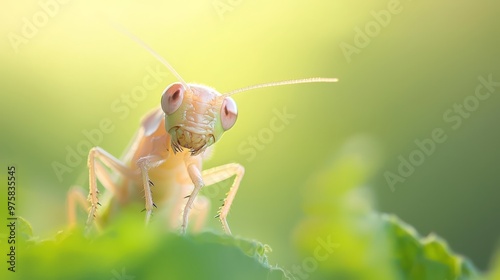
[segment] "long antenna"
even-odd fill
[[[313,78],[306,78],[302,79],[290,80],[274,82],[259,84],[246,87],[234,90],[224,94],[224,96],[228,96],[247,91],[255,89],[278,86],[296,84],[310,83],[333,82],[338,82],[338,78],[326,78],[317,77]]]
[[[145,49],[159,61],[170,70],[171,73],[182,83],[184,87],[188,89],[190,88],[186,82],[184,80],[172,66],[160,55],[155,51],[148,45],[140,39],[121,26],[116,24],[113,24],[115,28],[130,38]]]

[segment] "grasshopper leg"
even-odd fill
[[[227,216],[234,199],[237,192],[245,171],[244,167],[242,165],[235,163],[232,163],[224,165],[205,170],[202,174],[204,180],[207,186],[220,182],[235,176],[233,183],[227,193],[222,206],[219,209],[217,216],[215,216],[219,218],[225,233],[230,235],[231,231],[227,222]]]
[[[89,201],[87,200],[83,189],[78,186],[72,186],[69,191],[67,195],[67,211],[69,227],[70,229],[74,228],[77,224],[76,210],[78,206],[82,207],[87,213],[89,206]]]
[[[152,213],[153,207],[156,207],[153,200],[152,196],[151,187],[152,183],[149,177],[148,172],[149,169],[157,167],[163,163],[164,163],[166,159],[161,157],[157,155],[151,155],[140,158],[137,163],[141,171],[142,184],[144,189],[145,205],[146,216],[145,221],[146,225],[149,224],[150,218]]]
[[[194,185],[192,193],[188,197],[187,195],[188,200],[186,204],[182,215],[181,234],[185,234],[188,223],[188,218],[190,211],[197,196],[202,187],[205,185],[203,181],[200,169],[195,163],[191,163],[187,165],[187,170],[190,177]]]
[[[125,199],[127,189],[119,189],[117,185],[113,181],[108,170],[103,166],[107,166],[111,171],[115,171],[124,177],[133,180],[137,180],[137,172],[135,172],[126,166],[119,160],[100,147],[95,147],[90,150],[88,158],[89,178],[89,191],[88,200],[90,203],[90,208],[86,225],[86,231],[90,230],[99,204],[97,184],[97,179],[101,182],[104,187],[109,190],[112,194],[120,199]]]
[[[202,229],[205,224],[210,208],[211,202],[206,196],[198,195],[194,200],[192,205],[192,209],[188,210],[188,220],[193,221],[192,232],[198,232]],[[180,192],[174,195],[177,196],[172,200],[173,204],[171,208],[171,212],[169,216],[169,226],[172,230],[177,229],[182,225],[183,219],[183,213],[186,201],[191,195],[185,196],[187,194],[183,192]]]
[[[193,225],[192,230],[195,232],[199,232],[203,227],[206,221],[206,219],[208,215],[210,207],[210,201],[205,197],[201,195],[197,197],[197,198],[194,202],[193,208],[190,217],[193,221]]]
[[[185,233],[188,221],[189,212],[200,189],[205,185],[209,186],[235,176],[233,183],[224,200],[224,204],[220,208],[217,215],[221,222],[223,229],[226,234],[231,234],[231,231],[227,222],[227,215],[237,192],[244,173],[244,168],[241,164],[232,163],[206,170],[201,173],[195,164],[188,165],[188,172],[194,184],[194,188],[184,208],[181,232],[183,234]]]

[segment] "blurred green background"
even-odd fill
[[[233,96],[239,107],[239,121],[216,146],[214,156],[205,164],[206,168],[237,161],[245,166],[246,173],[228,219],[234,234],[259,240],[272,246],[270,261],[288,267],[302,260],[292,247],[292,234],[304,214],[302,203],[310,178],[326,165],[345,142],[357,135],[366,135],[378,141],[383,159],[381,167],[369,183],[382,211],[396,214],[424,234],[434,232],[445,238],[454,250],[471,258],[479,268],[485,269],[500,235],[499,144],[500,88],[477,106],[455,131],[442,115],[474,94],[480,75],[500,82],[499,4],[494,1],[312,1],[147,1],[69,1],[44,7],[37,1],[4,0],[1,5],[0,48],[1,65],[0,158],[2,168],[13,163],[18,169],[18,212],[32,223],[36,235],[48,237],[65,226],[66,219],[65,204],[67,189],[77,183],[86,184],[86,158],[59,179],[52,166],[53,162],[65,163],[68,148],[75,149],[86,138],[82,132],[97,129],[102,119],[110,119],[114,128],[111,133],[104,133],[99,145],[115,156],[121,155],[138,126],[141,116],[157,105],[163,88],[176,80],[172,75],[158,77],[158,85],[130,103],[124,101],[153,69],[167,73],[152,56],[113,27],[113,22],[123,26],[149,44],[172,64],[186,81],[207,84],[223,92],[257,83],[314,76],[339,77],[340,83],[300,85],[259,90]],[[387,171],[397,173],[400,154],[406,159],[417,147],[414,140],[429,138],[434,128],[442,128],[448,137],[404,182],[396,184],[393,192],[383,175]],[[242,150],[250,147],[250,137],[258,137],[278,112],[286,109],[294,118],[251,157]],[[373,16],[391,5],[399,2],[399,9],[383,27]],[[359,31],[368,28],[373,36],[366,36],[366,46],[360,44]],[[357,47],[357,51],[346,57],[340,45]],[[220,231],[219,221],[211,218],[207,227]],[[221,197],[212,197],[214,216]],[[129,111],[118,111],[116,105]]]

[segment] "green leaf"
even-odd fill
[[[394,216],[381,214],[376,211],[370,189],[364,186],[376,169],[377,161],[373,161],[375,145],[367,138],[355,138],[342,149],[328,169],[318,175],[308,186],[304,201],[304,211],[308,214],[297,227],[294,236],[295,243],[303,258],[302,265],[295,273],[295,278],[322,279],[413,279],[418,280],[477,279],[479,274],[471,262],[453,252],[443,240],[433,235],[422,239],[413,228],[407,225]],[[319,240],[327,239],[339,246],[329,252],[320,246]]]
[[[393,215],[383,215],[382,221],[391,244],[392,250],[392,257],[395,264],[395,268],[402,279],[477,279],[479,274],[470,261],[461,256],[455,254],[444,240],[432,234],[425,238],[421,238],[412,227],[406,224]]]
[[[208,232],[195,235],[182,236],[172,233],[167,233],[154,227],[145,228],[141,225],[135,224],[120,223],[112,226],[103,233],[91,238],[86,238],[80,229],[60,233],[56,238],[40,241],[32,240],[30,245],[19,249],[19,258],[17,270],[15,276],[21,279],[153,279],[161,275],[166,279],[274,279],[278,280],[287,279],[283,270],[269,265],[266,254],[270,251],[269,247],[257,241]]]

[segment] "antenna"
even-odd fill
[[[246,91],[262,88],[280,86],[285,85],[300,84],[309,83],[334,82],[338,82],[338,78],[326,78],[316,77],[314,78],[306,78],[302,79],[290,80],[274,82],[259,84],[246,87],[234,90],[223,95],[225,96],[229,96]]]
[[[140,39],[121,26],[116,24],[113,24],[115,28],[119,30],[122,33],[130,38],[145,49],[159,61],[170,70],[171,73],[182,83],[185,88],[190,89],[188,85],[184,80],[172,66],[160,55],[155,51],[148,45]]]

